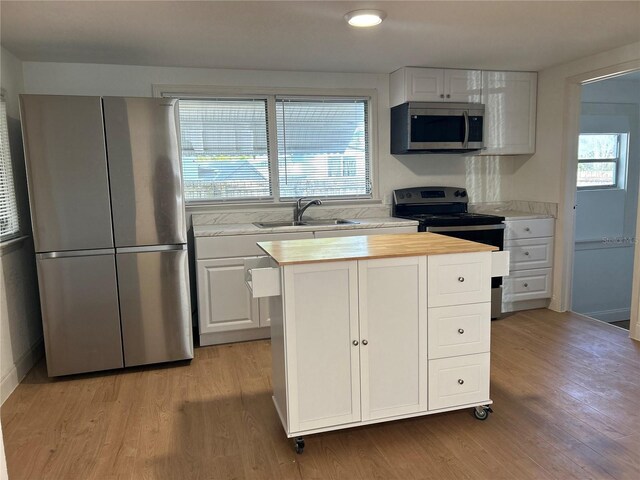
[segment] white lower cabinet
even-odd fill
[[[270,299],[271,315],[274,403],[289,437],[467,407],[489,404],[490,306],[489,296],[474,294],[490,289],[492,258],[505,264],[505,259],[486,252],[465,254],[424,256],[287,265],[280,267],[281,276],[263,275],[265,285],[258,285],[258,276],[253,277],[253,291],[275,291]],[[430,307],[431,290],[452,274],[457,276],[466,275],[476,283],[471,292],[449,292],[437,302],[442,306]],[[483,300],[475,303],[464,303],[466,298]]]

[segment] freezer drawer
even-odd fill
[[[113,248],[110,200],[105,147],[101,97],[33,95],[21,95],[20,100],[28,184],[35,248],[37,252],[69,251],[90,249]]]
[[[156,250],[132,249],[130,253],[116,253],[119,284],[120,305],[125,366],[131,366],[187,359],[193,358],[193,345],[188,271],[186,246],[175,246],[180,250]]]
[[[47,255],[37,255],[37,263],[48,374],[54,376],[119,368],[123,367],[123,362],[114,253],[112,249],[108,254],[53,258]]]
[[[115,245],[119,247],[176,244],[186,243],[186,233],[181,166],[177,138],[175,99],[103,97],[103,101],[112,203]]]

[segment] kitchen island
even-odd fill
[[[246,260],[246,283],[254,297],[268,297],[271,314],[274,403],[288,437],[296,437],[296,449],[300,454],[304,447],[303,435],[465,408],[473,408],[477,418],[486,420],[489,411],[490,301],[491,277],[508,274],[508,252],[496,252],[496,247],[431,233],[405,234],[264,242],[257,243],[268,257]]]

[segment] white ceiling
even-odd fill
[[[402,66],[430,66],[493,69],[537,70],[640,40],[640,2],[584,1],[519,1],[501,2],[489,1],[447,2],[413,1],[324,2],[320,1],[197,2],[177,1],[150,2],[76,1],[17,2],[3,0],[0,7],[2,45],[22,60],[33,61],[122,64],[245,69],[388,73]],[[369,30],[349,27],[343,19],[344,14],[357,8],[378,8],[387,12],[387,19],[378,27]]]

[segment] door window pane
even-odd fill
[[[616,184],[617,171],[615,162],[580,162],[578,166],[578,187],[592,187],[615,186]]]

